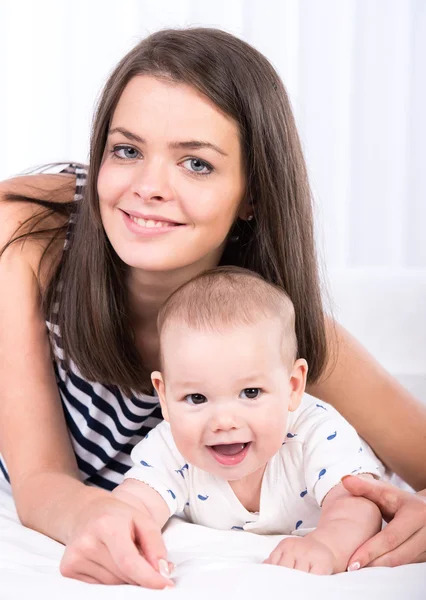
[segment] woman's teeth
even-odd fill
[[[148,228],[157,228],[175,226],[178,224],[174,223],[166,221],[157,221],[149,219],[150,220],[148,220],[130,215],[128,215],[132,221],[133,221],[140,226]]]

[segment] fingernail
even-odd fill
[[[348,572],[359,570],[361,566],[360,562],[354,562],[349,565],[347,569]]]
[[[159,559],[158,563],[159,573],[164,577],[169,579],[171,577],[171,573],[169,563],[164,559]]]

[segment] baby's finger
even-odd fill
[[[296,559],[294,555],[288,552],[282,552],[276,564],[290,569],[294,569],[296,564]]]
[[[75,578],[76,579],[83,582],[93,584],[101,584],[101,582],[90,576],[78,573]]]
[[[310,565],[309,571],[311,574],[322,575],[332,575],[334,571],[333,572],[333,567],[328,563],[315,562],[311,564]]]
[[[416,533],[408,540],[403,544],[392,551],[385,554],[370,562],[367,566],[372,567],[393,567],[418,562],[426,562],[426,530],[421,530]]]
[[[278,565],[281,555],[281,551],[278,546],[278,548],[273,549],[273,551],[269,556],[264,562],[265,564]]]
[[[418,523],[412,520],[412,516],[408,512],[404,515],[402,514],[389,523],[385,528],[367,541],[354,552],[349,561],[349,570],[355,570],[350,567],[356,563],[361,567],[366,566],[379,557],[394,550],[403,544],[420,529]]]
[[[299,556],[294,562],[294,564],[293,569],[305,572],[309,572],[310,570],[311,565],[309,559],[304,558]]]

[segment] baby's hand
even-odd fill
[[[282,540],[264,562],[266,564],[279,565],[319,575],[330,575],[336,572],[337,561],[335,556],[329,548],[321,542],[308,536],[304,537],[290,537]]]

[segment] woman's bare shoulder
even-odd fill
[[[42,200],[47,202],[52,201],[65,203],[73,200],[75,190],[76,176],[70,173],[52,174],[39,174],[19,176],[0,182],[0,199],[4,199],[10,194],[12,194]]]
[[[13,195],[35,199],[47,202],[67,203],[72,201],[75,193],[75,176],[71,174],[39,174],[35,175],[22,176],[0,182],[0,251],[12,239],[21,234],[25,234],[30,228],[35,226],[35,231],[43,229],[47,232],[41,236],[22,239],[7,248],[6,254],[19,254],[19,260],[24,260],[30,264],[34,272],[38,272],[41,256],[51,240],[55,228],[66,225],[68,217],[58,212],[53,212],[42,220],[38,220],[47,212],[46,208],[36,203],[9,198],[9,195]],[[46,267],[49,267],[50,258],[46,262]],[[52,261],[55,253],[52,247]],[[55,246],[60,249],[60,243]]]

